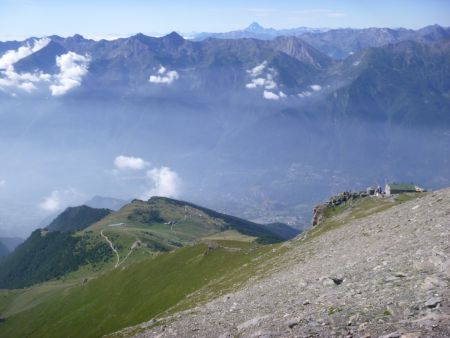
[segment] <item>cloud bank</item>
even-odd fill
[[[247,73],[249,73],[251,77],[257,77],[261,75],[266,68],[267,66],[267,61],[264,61],[262,64],[258,65],[253,68],[249,70],[247,70]]]
[[[60,71],[55,77],[56,83],[49,87],[51,92],[53,96],[58,96],[66,94],[70,90],[81,85],[82,78],[88,73],[88,68],[90,60],[89,56],[84,56],[77,54],[73,52],[67,52],[69,53],[56,57],[56,63],[60,70]]]
[[[114,163],[115,167],[120,170],[130,169],[131,170],[141,170],[145,168],[149,163],[142,159],[143,158],[120,155],[115,158]]]
[[[173,83],[175,81],[179,79],[179,75],[177,71],[173,70],[167,70],[162,64],[158,70],[156,75],[152,75],[148,78],[150,83],[159,84],[164,84],[169,85]]]
[[[34,53],[47,46],[50,41],[51,40],[47,38],[42,38],[44,39],[34,40],[32,46],[28,43],[24,46],[20,47],[16,50],[10,50],[4,53],[0,59],[0,69],[7,69],[11,67],[16,63],[22,59]]]
[[[267,100],[274,100],[276,101],[287,97],[282,91],[278,91],[278,93],[274,90],[278,88],[278,84],[274,80],[275,74],[276,76],[276,71],[272,68],[267,67],[268,63],[269,62],[265,61],[264,62],[247,71],[251,78],[251,81],[245,85],[247,89],[255,89],[259,88],[263,89],[262,97]]]
[[[277,94],[274,93],[270,91],[264,90],[263,94],[263,98],[267,100],[271,100],[278,101],[278,100],[283,99],[287,97],[288,96],[281,91]]]
[[[0,90],[8,92],[15,96],[17,90],[30,93],[38,89],[38,85],[44,83],[48,83],[50,92],[54,96],[64,95],[70,90],[80,85],[83,77],[87,74],[90,60],[89,56],[84,56],[71,52],[56,57],[56,64],[59,68],[59,73],[53,75],[44,73],[41,71],[36,71],[32,73],[25,72],[17,73],[14,67],[14,64],[47,46],[50,40],[46,38],[33,41],[33,45],[28,44],[17,49],[7,51],[0,59]]]
[[[28,44],[19,48],[16,50],[10,50],[3,54],[3,55],[0,59],[0,90],[11,90],[18,89],[29,93],[36,89],[36,84],[40,82],[49,82],[51,79],[51,75],[40,72],[30,73],[18,73],[15,71],[14,64],[45,47],[51,41],[45,37],[44,39],[34,40],[33,45]]]

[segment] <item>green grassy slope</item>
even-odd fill
[[[216,249],[208,248],[208,244],[200,244],[179,249],[173,252],[160,255],[154,259],[135,264],[123,269],[114,270],[84,284],[67,289],[55,288],[54,292],[49,294],[35,307],[19,312],[7,317],[6,321],[0,324],[0,336],[9,337],[98,337],[149,319],[168,310],[184,299],[190,306],[188,295],[202,288],[207,288],[217,293],[224,292],[235,283],[239,281],[235,276],[245,276],[240,281],[251,276],[238,271],[242,269],[248,271],[256,258],[273,251],[271,246],[262,246],[251,243],[224,241]],[[0,293],[0,309],[6,313],[13,302],[10,296]]]
[[[100,229],[104,229],[111,225],[140,227],[150,231],[157,235],[174,242],[185,243],[211,234],[228,230],[235,230],[246,236],[256,237],[258,242],[263,243],[270,243],[279,242],[286,239],[286,226],[279,228],[283,231],[282,235],[277,233],[277,227],[268,227],[245,220],[233,216],[227,215],[190,203],[162,197],[153,197],[148,202],[136,200],[122,208],[119,212],[111,214],[89,228],[91,230]],[[294,229],[292,233],[291,239],[296,234]]]

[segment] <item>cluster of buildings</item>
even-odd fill
[[[407,184],[403,183],[390,183],[385,185],[384,192],[380,186],[376,187],[378,188],[369,187],[366,191],[368,195],[381,195],[390,196],[396,194],[406,193],[425,192],[426,190],[412,183]]]

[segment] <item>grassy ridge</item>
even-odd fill
[[[85,206],[65,209],[45,230],[37,230],[12,254],[0,261],[0,288],[21,288],[58,278],[63,278],[70,274],[80,275],[79,271],[86,272],[86,276],[90,275],[88,267],[95,273],[102,269],[108,269],[117,265],[122,267],[154,256],[161,252],[165,252],[198,242],[201,238],[219,234],[225,231],[234,231],[240,234],[236,237],[249,238],[260,243],[278,242],[296,235],[296,231],[285,225],[270,227],[261,225],[223,214],[185,202],[159,197],[155,197],[146,202],[135,200],[114,213],[106,209],[96,209]]]
[[[118,330],[124,327],[140,323],[169,309],[181,301],[186,302],[186,296],[207,285],[212,289],[215,283],[220,283],[220,293],[227,289],[227,276],[235,282],[238,269],[250,265],[252,260],[272,250],[272,246],[260,246],[250,243],[226,241],[216,249],[209,249],[205,243],[179,249],[173,252],[162,254],[154,259],[144,261],[123,269],[114,270],[86,283],[72,288],[55,290],[39,305],[8,317],[5,322],[0,324],[0,336],[11,337],[98,337]],[[2,306],[0,300],[0,308],[7,312],[12,300],[6,296]]]

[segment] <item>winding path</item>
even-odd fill
[[[138,245],[138,241],[134,242],[130,249],[128,253],[122,261],[120,261],[120,257],[118,252],[115,248],[112,242],[103,232],[105,230],[101,230],[100,234],[108,243],[112,250],[115,254],[117,259],[116,263],[114,267],[115,268],[119,267],[120,265],[124,263]]]
[[[117,268],[119,266],[120,258],[118,251],[115,248],[113,244],[106,235],[103,234],[104,229],[100,233],[103,238],[107,241],[111,248],[114,253],[115,253],[117,260],[114,268]]]

